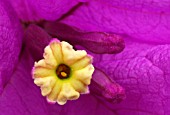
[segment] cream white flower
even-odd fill
[[[35,62],[32,73],[34,81],[34,83],[38,86],[40,86],[41,92],[42,95],[47,97],[48,101],[53,103],[57,102],[58,104],[63,105],[68,101],[66,100],[75,100],[79,98],[80,94],[84,94],[89,92],[88,87],[90,83],[94,69],[93,65],[92,64],[92,57],[87,54],[85,50],[79,50],[75,51],[72,46],[68,43],[64,41],[61,42],[56,39],[53,39],[45,49],[44,52],[44,59],[41,60],[37,62]]]

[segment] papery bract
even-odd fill
[[[19,21],[16,16],[17,15],[12,15],[15,14],[11,8],[10,4],[6,1],[2,0],[0,3],[0,54],[1,52],[0,59],[0,94],[1,94],[5,85],[6,85],[12,74],[18,61],[20,51],[22,38],[22,31],[20,23],[19,25]]]
[[[76,6],[79,2],[78,0],[47,0],[49,1],[45,0],[18,0],[12,1],[14,0],[9,0],[11,3],[18,16],[21,20],[25,22],[26,21],[37,21],[45,19],[46,20],[54,20],[58,19],[63,15],[69,11],[72,7]]]

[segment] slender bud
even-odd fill
[[[76,44],[81,45],[86,48],[90,51],[94,53],[104,54],[105,53],[111,54],[113,53],[117,53],[121,52],[124,48],[125,47],[123,38],[120,36],[112,33],[100,32],[85,32],[80,30],[76,28],[74,28],[62,23],[53,22],[49,22],[45,24],[45,27],[46,31],[54,37],[56,37],[61,38],[61,39],[69,42],[73,44]]]
[[[117,83],[109,78],[104,72],[96,68],[95,67],[95,71],[92,78],[92,82],[90,86],[90,89],[91,93],[95,94],[97,97],[102,98],[103,98],[108,101],[111,102],[117,103],[120,102],[125,99],[126,95],[125,97],[125,91],[122,86],[121,86]]]

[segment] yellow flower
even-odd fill
[[[56,39],[53,39],[45,49],[44,52],[43,59],[37,62],[35,62],[32,73],[33,75],[34,83],[38,86],[40,86],[41,92],[42,95],[47,97],[48,102],[52,102],[53,103],[57,102],[58,104],[63,105],[68,101],[66,100],[75,100],[79,98],[80,94],[84,94],[89,92],[88,87],[89,83],[90,85],[92,75],[94,71],[94,68],[92,64],[92,57],[87,54],[85,50],[79,50],[75,51],[72,46],[68,43],[64,41],[61,42]]]

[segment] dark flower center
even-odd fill
[[[70,71],[71,73],[70,67],[64,64],[61,64],[57,67],[56,72],[57,76],[61,79],[65,79],[69,77],[70,75]]]

